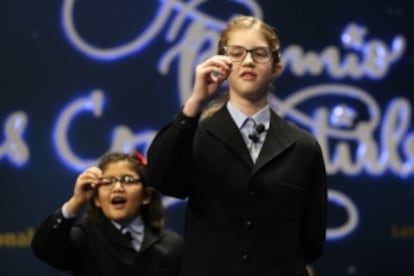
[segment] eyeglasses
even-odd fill
[[[267,47],[256,47],[251,49],[247,49],[241,46],[225,46],[227,47],[223,47],[226,56],[227,56],[234,62],[239,62],[243,60],[247,55],[247,53],[251,53],[252,59],[257,63],[267,63],[271,60],[272,56],[272,51]]]
[[[100,187],[107,188],[107,189],[111,188],[118,182],[127,187],[132,186],[141,182],[141,180],[140,178],[136,178],[130,175],[123,175],[125,176],[117,177],[103,177],[99,183]]]

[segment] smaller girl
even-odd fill
[[[36,231],[31,245],[35,255],[55,268],[71,271],[73,275],[144,275],[148,276],[163,275],[167,276],[178,275],[182,244],[182,240],[177,234],[163,229],[163,209],[160,194],[149,185],[146,173],[146,161],[138,152],[133,155],[121,153],[109,153],[103,157],[97,167],[90,167],[80,174],[76,181],[72,197],[58,210],[44,221]],[[80,211],[87,205],[82,222],[77,221]]]

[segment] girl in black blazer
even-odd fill
[[[178,275],[182,244],[181,238],[174,233],[163,229],[163,212],[161,198],[158,192],[149,186],[146,174],[146,161],[138,152],[133,155],[121,153],[111,153],[104,156],[97,167],[88,168],[77,177],[72,197],[58,210],[44,221],[37,230],[32,241],[32,248],[36,256],[56,268],[71,271],[73,275],[120,276],[136,275],[151,276],[174,276]],[[82,223],[77,221],[78,215],[82,208],[88,204]]]
[[[181,198],[188,198],[185,229],[183,259],[180,276],[279,276],[308,275],[306,265],[321,256],[325,239],[326,199],[327,190],[325,169],[321,149],[315,138],[307,132],[284,120],[271,110],[267,100],[269,88],[281,71],[279,39],[271,27],[255,17],[240,16],[231,21],[224,29],[219,39],[218,48],[219,55],[214,56],[199,64],[196,68],[193,92],[173,122],[160,130],[151,145],[148,154],[149,179],[162,193]],[[224,80],[228,80],[228,88],[222,101],[202,109]]]

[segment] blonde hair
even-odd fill
[[[255,17],[251,16],[238,16],[229,22],[221,33],[218,43],[218,54],[224,54],[224,48],[228,42],[230,33],[237,30],[245,30],[253,28],[257,28],[261,31],[265,38],[268,43],[272,53],[272,66],[275,67],[280,61],[280,41],[278,36],[274,28],[263,21]],[[205,107],[201,115],[200,120],[202,120],[212,115],[222,107],[227,101],[229,97],[228,95],[228,91],[224,91],[218,99],[211,102]]]
[[[273,67],[280,62],[280,41],[278,37],[274,28],[263,21],[255,17],[251,16],[237,16],[226,25],[220,36],[218,44],[218,54],[224,54],[224,48],[227,44],[229,39],[229,34],[236,30],[245,30],[257,27],[261,31],[269,45],[272,52],[273,62]]]
[[[219,110],[228,100],[229,98],[228,91],[223,91],[219,98],[210,102],[203,110],[200,117],[200,120],[202,120],[209,117]]]

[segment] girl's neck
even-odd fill
[[[236,97],[230,97],[229,101],[238,109],[247,116],[249,116],[249,117],[253,115],[264,108],[268,103],[267,100],[267,95],[256,99],[252,99]]]

